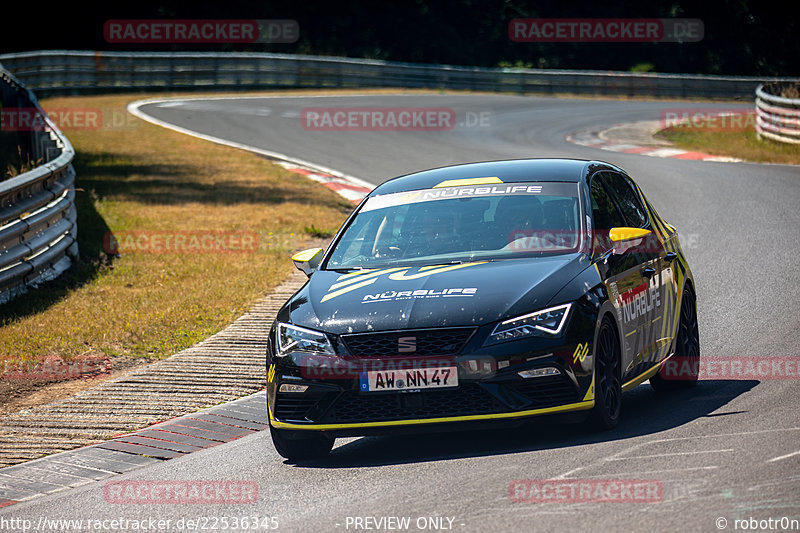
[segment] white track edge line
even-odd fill
[[[371,191],[377,186],[359,178],[345,174],[339,171],[301,159],[275,152],[201,133],[163,121],[145,113],[139,108],[145,105],[190,100],[185,98],[158,98],[154,99],[137,100],[128,104],[126,108],[129,113],[147,122],[184,134],[219,144],[259,154],[271,159],[286,162],[328,174],[349,181],[355,185],[367,188]],[[235,99],[235,96],[230,98],[216,98],[219,99]],[[195,98],[191,100],[204,100],[204,98]]]

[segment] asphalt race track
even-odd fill
[[[258,482],[259,496],[256,503],[159,505],[107,503],[101,481],[0,510],[0,517],[28,519],[35,525],[42,519],[166,519],[256,516],[276,517],[280,531],[362,531],[378,523],[355,518],[410,517],[410,529],[470,531],[705,531],[734,530],[736,519],[800,518],[800,375],[783,379],[704,380],[694,390],[657,396],[646,383],[626,394],[619,428],[594,435],[579,425],[537,424],[531,428],[340,440],[326,462],[288,465],[273,450],[268,431],[119,476],[120,480],[245,480]],[[569,144],[564,136],[581,129],[640,120],[655,120],[663,108],[714,107],[698,103],[588,100],[476,95],[378,95],[328,98],[293,97],[192,101],[142,106],[143,113],[184,128],[313,162],[374,183],[415,170],[463,162],[524,157],[569,157],[605,160],[623,167],[635,178],[656,208],[678,230],[697,281],[702,358],[797,357],[800,316],[800,167],[687,161],[615,153]],[[453,129],[442,131],[307,131],[299,121],[306,107],[452,107],[458,123]],[[512,501],[509,488],[514,480],[546,480],[555,478],[602,481],[625,479],[656,481],[663,489],[659,503],[537,503]]]

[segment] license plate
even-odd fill
[[[361,392],[393,391],[413,389],[449,388],[458,386],[457,366],[447,367],[425,368],[417,369],[361,372],[359,378]]]

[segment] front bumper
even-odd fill
[[[594,406],[593,352],[597,310],[593,304],[575,305],[565,331],[558,337],[527,337],[499,343],[486,342],[495,325],[490,324],[474,328],[458,327],[359,334],[358,339],[345,335],[332,339],[338,356],[325,356],[333,361],[328,373],[319,374],[314,354],[293,352],[276,358],[273,345],[274,331],[270,334],[267,349],[267,388],[270,425],[288,432],[320,431],[332,436],[353,436],[418,429],[428,431],[484,422],[491,424],[519,422],[526,418],[553,415],[562,418],[573,411],[578,419]],[[446,360],[446,365],[457,367],[458,387],[382,392],[362,392],[358,376],[365,362],[393,363],[399,360],[417,359],[416,354],[422,359]],[[414,357],[397,354],[397,338],[415,334],[418,340]],[[558,374],[524,378],[519,372],[542,368],[557,368]],[[280,392],[280,386],[285,383],[308,386],[304,392]]]
[[[268,400],[270,423],[275,428],[300,431],[319,431],[340,435],[374,434],[379,428],[386,432],[412,426],[452,425],[480,421],[508,421],[544,415],[550,415],[588,410],[594,406],[594,390],[590,360],[586,370],[581,366],[575,367],[570,347],[552,347],[545,353],[536,355],[526,352],[520,363],[519,354],[491,356],[461,356],[453,359],[458,368],[459,385],[455,388],[383,392],[360,392],[357,378],[351,376],[344,379],[312,379],[290,358],[273,358],[269,373],[273,377],[268,383]],[[519,371],[553,366],[561,371],[557,375],[529,378],[521,378]],[[283,383],[308,386],[304,392],[278,392]]]

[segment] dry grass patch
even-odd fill
[[[660,131],[656,136],[667,140],[681,148],[716,155],[733,157],[753,162],[768,163],[800,164],[800,145],[793,145],[776,142],[769,139],[759,139],[755,131],[704,131],[700,128],[696,129],[673,127]]]

